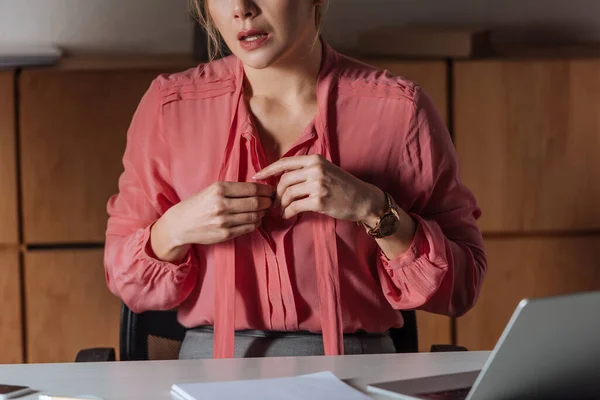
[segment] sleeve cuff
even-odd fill
[[[404,253],[393,259],[388,258],[383,251],[379,250],[382,263],[386,269],[401,269],[411,265],[419,258],[427,255],[429,246],[423,226],[424,222],[421,217],[413,214],[409,214],[417,222],[417,227],[412,241],[408,249]]]
[[[150,240],[152,224],[141,231],[140,240],[141,257],[145,261],[163,268],[171,270],[186,270],[192,265],[192,252],[191,247],[181,262],[176,264],[161,260],[157,258],[152,249]]]

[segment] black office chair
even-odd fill
[[[153,311],[135,314],[124,303],[121,311],[120,334],[120,361],[160,360],[170,360],[178,358],[179,350],[187,329],[178,323],[175,311]],[[416,315],[414,311],[401,311],[406,324],[401,328],[391,330],[392,339],[398,353],[413,353],[418,352],[418,337]],[[80,351],[77,355],[75,362],[116,361],[115,349],[95,348]],[[445,345],[437,345],[432,347],[431,351],[466,351],[464,347]]]

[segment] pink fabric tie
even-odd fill
[[[321,324],[326,355],[340,355],[344,354],[342,320],[336,232],[336,219],[315,212],[313,225],[316,268]],[[214,358],[232,358],[234,354],[235,326],[235,297],[236,293],[235,282],[236,240],[216,245],[217,259],[223,262],[215,271],[215,319],[214,323],[215,333],[213,353]],[[238,109],[243,95],[243,83],[244,74],[242,65],[238,62],[238,82],[231,109],[233,113],[225,155],[219,178],[220,181],[236,182],[240,181],[240,152],[244,150],[241,144],[241,135],[239,131]],[[327,129],[328,111],[334,79],[328,72],[331,66],[331,60],[324,59],[318,85],[317,95],[319,108],[316,121],[317,140],[319,153],[332,163],[331,145]],[[324,54],[331,53],[324,50]]]
[[[215,252],[218,260],[222,260],[222,264],[215,269],[214,310],[215,308],[213,358],[232,358],[234,354],[235,326],[235,254],[236,240],[216,244]],[[239,64],[238,75],[236,91],[232,100],[232,120],[230,126],[228,139],[223,162],[219,176],[219,181],[238,182],[240,178],[240,154],[241,149],[240,136],[237,131],[239,103],[243,94],[243,70]]]

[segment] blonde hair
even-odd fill
[[[211,17],[208,8],[208,4],[207,0],[191,0],[191,6],[193,15],[195,16],[198,22],[205,31],[207,35],[207,45],[209,60],[210,61],[223,56],[222,38]],[[315,7],[315,22],[317,29],[317,36],[315,39],[315,44],[321,33],[325,11],[324,7],[318,3]]]

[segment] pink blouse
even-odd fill
[[[358,331],[381,332],[404,324],[398,310],[417,309],[452,316],[462,315],[475,304],[486,270],[484,245],[475,221],[481,213],[471,192],[459,180],[455,151],[447,130],[428,95],[418,85],[345,57],[326,45],[317,90],[319,108],[316,117],[285,156],[320,154],[341,168],[391,194],[402,208],[418,222],[416,236],[408,251],[390,261],[360,225],[309,212],[287,221],[274,212],[267,215],[260,230],[225,243],[211,246],[193,245],[182,264],[176,265],[156,259],[149,244],[150,227],[169,208],[218,181],[253,182],[252,176],[267,165],[253,119],[243,96],[244,69],[240,61],[232,56],[177,74],[160,76],[154,81],[140,103],[129,130],[118,193],[109,200],[105,255],[106,280],[110,289],[134,311],[178,309],[178,319],[186,328],[212,324],[215,328],[214,357],[233,357],[234,330],[253,329],[284,331],[302,330],[323,333],[326,355],[343,354],[343,333]],[[264,183],[278,184],[273,177]]]

